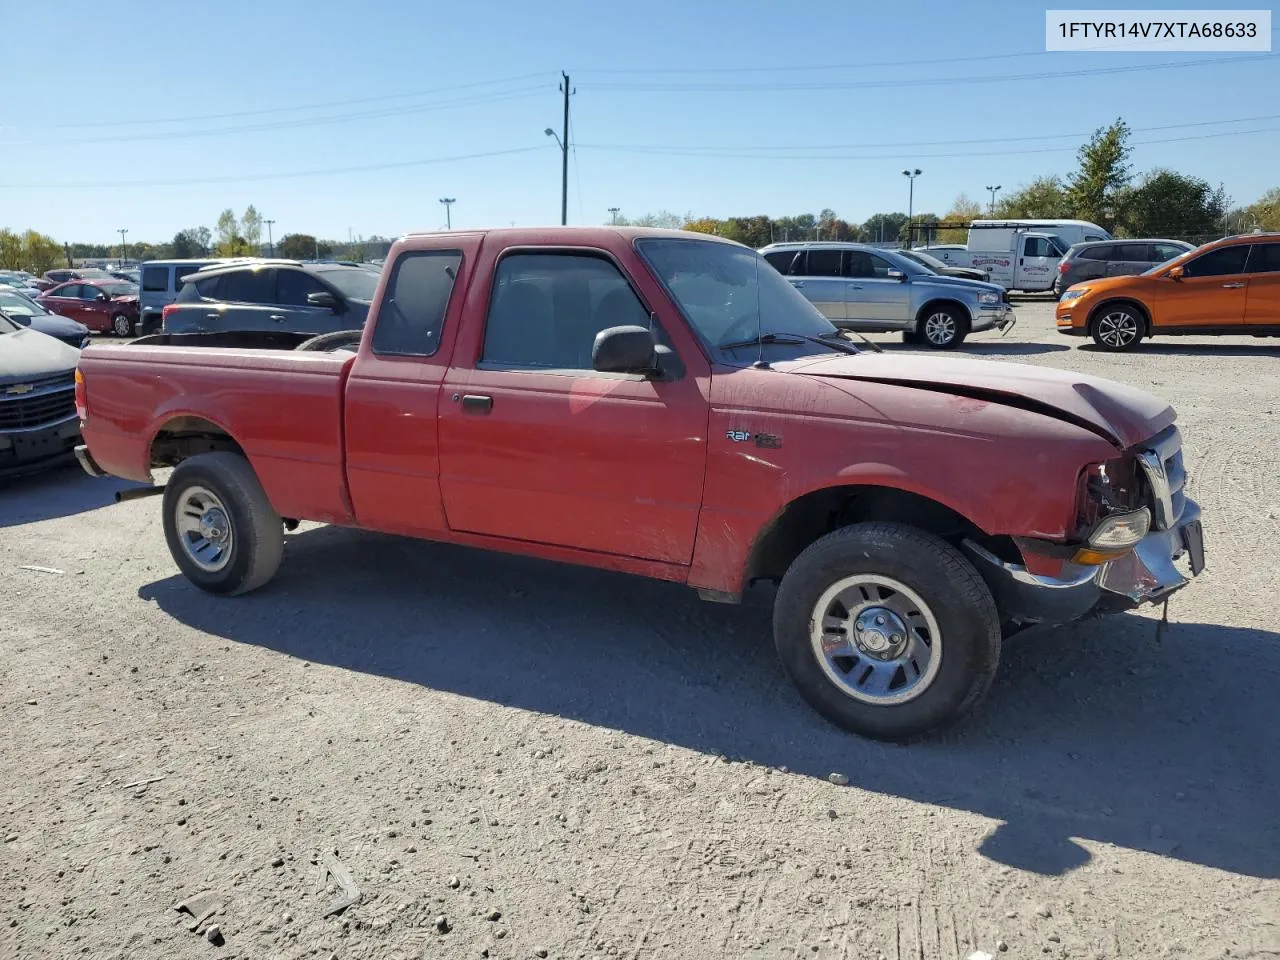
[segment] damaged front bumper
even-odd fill
[[[1119,612],[1165,599],[1203,571],[1205,564],[1200,508],[1193,500],[1185,499],[1180,517],[1166,529],[1150,531],[1128,554],[1098,566],[1065,564],[1059,578],[1032,574],[1022,565],[1005,562],[973,541],[965,540],[963,546],[992,592],[1002,619],[1019,625],[1067,623],[1089,615]]]

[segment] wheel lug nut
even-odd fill
[[[885,618],[882,616],[877,616],[875,621],[877,625],[885,625]]]

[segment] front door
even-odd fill
[[[470,357],[456,356],[440,394],[441,489],[448,526],[455,531],[677,564],[691,563],[705,468],[709,408],[699,381],[688,368],[702,357],[664,356],[662,379],[593,371],[590,352],[598,331],[618,325],[651,325],[652,305],[643,303],[634,285],[604,251],[509,251],[497,262],[488,299],[467,299],[488,313],[480,342],[469,344]]]
[[[1280,328],[1280,243],[1260,243],[1252,245],[1246,268],[1247,294],[1245,320],[1247,326],[1264,326]]]
[[[81,298],[82,285],[77,283],[71,283],[57,289],[55,294],[42,296],[39,302],[49,311],[60,316],[83,323],[85,302]]]
[[[307,296],[313,293],[326,293],[338,299],[337,295],[313,276],[300,269],[282,267],[276,270],[276,292],[274,298],[274,311],[269,317],[284,315],[285,319],[278,322],[282,329],[318,335],[337,331],[344,328],[343,318],[333,308],[311,305],[307,300]]]
[[[864,250],[852,250],[847,252],[846,315],[848,322],[844,325],[853,328],[864,327],[875,329],[886,326],[906,328],[914,319],[910,314],[910,291],[904,278],[889,277],[889,271],[895,269],[889,261],[882,257]]]
[[[1059,259],[1048,237],[1024,235],[1017,240],[1021,247],[1017,257],[1015,289],[1030,291],[1048,289],[1051,287]]]
[[[1154,320],[1156,328],[1237,326],[1244,323],[1248,284],[1245,267],[1249,251],[1249,244],[1237,244],[1214,249],[1183,264],[1183,277],[1177,280],[1162,277],[1158,289],[1156,314]]]

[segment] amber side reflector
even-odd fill
[[[1130,552],[1132,547],[1119,550],[1102,550],[1090,548],[1083,548],[1077,551],[1073,557],[1072,562],[1085,565],[1099,565],[1123,556]]]

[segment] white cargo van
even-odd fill
[[[970,223],[970,238],[972,242],[974,230],[991,230],[1012,229],[1030,233],[1048,234],[1058,239],[1064,250],[1077,243],[1098,240],[1113,240],[1112,235],[1102,227],[1088,221],[1067,219],[1031,219],[985,220],[978,219]]]
[[[943,245],[927,248],[931,255],[949,264],[986,270],[990,281],[1011,290],[1037,292],[1051,290],[1055,278],[1057,266],[1070,246],[1086,236],[1110,239],[1110,235],[1099,226],[1083,221],[991,220],[975,220],[970,225],[967,245]]]

